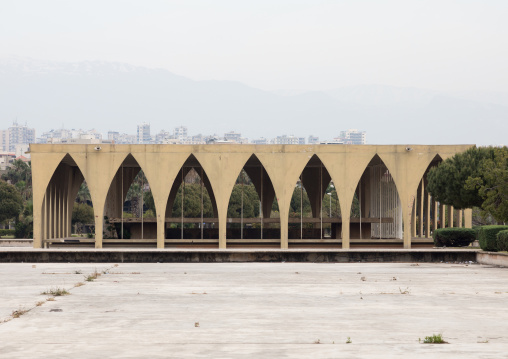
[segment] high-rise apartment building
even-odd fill
[[[150,128],[150,124],[143,123],[143,124],[137,126],[137,143],[140,144],[149,144],[151,141]]]
[[[25,125],[18,125],[17,121],[14,121],[13,125],[8,129],[9,137],[9,151],[14,153],[17,145],[28,145],[36,142],[35,133],[35,128],[29,128]]]
[[[355,145],[366,144],[366,132],[364,131],[360,131],[356,129],[350,129],[345,131],[341,131],[339,136],[337,139],[345,144],[353,144]]]
[[[174,129],[173,134],[174,138],[180,140],[180,141],[184,141],[187,139],[188,133],[187,127],[183,126],[179,126]]]
[[[278,136],[270,141],[273,144],[305,144],[305,138],[303,137],[297,137],[292,135],[288,136],[286,135],[281,135],[283,136]]]
[[[266,138],[262,137],[257,139],[252,140],[252,143],[258,145],[263,145],[268,144],[268,140]]]
[[[242,143],[241,133],[235,132],[236,131],[232,131],[224,134],[224,139],[227,141],[237,143]]]
[[[116,131],[108,131],[108,141],[115,142],[113,143],[118,143],[120,138],[120,133]]]
[[[308,138],[308,144],[319,144],[319,137],[311,135]]]
[[[0,130],[0,151],[7,152],[9,151],[9,131],[7,130]]]

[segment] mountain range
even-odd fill
[[[38,135],[53,128],[94,128],[104,133],[111,130],[135,134],[137,124],[144,122],[151,123],[152,135],[162,129],[169,130],[180,125],[187,126],[190,134],[220,134],[234,130],[251,139],[262,137],[270,138],[284,134],[300,136],[317,135],[323,140],[335,138],[342,129],[355,128],[367,131],[368,144],[464,144],[492,145],[505,144],[508,131],[508,95],[503,93],[467,92],[447,93],[423,89],[377,85],[353,86],[321,91],[286,90],[282,91],[263,91],[238,82],[224,81],[195,81],[163,69],[153,69],[112,62],[84,62],[70,63],[43,61],[23,58],[7,57],[0,59],[0,110],[1,128],[7,128],[15,119],[37,129]]]

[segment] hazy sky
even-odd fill
[[[137,1],[1,0],[0,5],[0,55],[11,55],[61,61],[99,60],[123,62],[150,67],[160,67],[196,80],[214,79],[239,81],[263,89],[329,89],[352,85],[377,84],[418,87],[445,91],[470,90],[508,91],[508,0],[482,0],[377,0],[325,1],[317,0],[195,1]]]

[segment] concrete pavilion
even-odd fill
[[[226,144],[204,145],[54,145],[34,144],[30,147],[33,174],[34,248],[42,248],[47,244],[71,237],[72,207],[81,184],[86,181],[93,205],[95,220],[95,248],[101,248],[109,242],[131,243],[138,241],[161,248],[174,245],[188,245],[221,248],[245,245],[270,246],[286,249],[299,245],[334,245],[347,250],[354,239],[383,244],[387,240],[400,243],[401,247],[410,248],[415,238],[429,238],[433,229],[445,226],[471,226],[471,209],[456,210],[435,201],[426,190],[428,170],[443,160],[475,145],[238,145]],[[179,218],[172,214],[179,189],[191,172],[200,183],[202,204],[204,190],[208,193],[213,210],[213,217],[196,216],[184,219],[184,207]],[[124,218],[123,206],[129,187],[141,169],[153,194],[156,211],[155,218]],[[247,174],[259,197],[260,215],[256,218],[234,218],[228,218],[228,206],[232,192],[242,170]],[[295,189],[309,197],[312,214],[288,213]],[[324,213],[323,202],[332,199],[326,194],[332,182],[340,211]],[[351,214],[353,200],[359,203],[359,213]],[[274,215],[272,208],[275,199],[280,212]],[[127,227],[131,235],[129,239],[123,238]]]

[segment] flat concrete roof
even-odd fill
[[[470,263],[287,263],[68,263],[0,263],[0,320],[8,320],[0,325],[0,351],[2,358],[43,358],[52,357],[93,358],[97,357],[120,358],[165,358],[169,357],[186,358],[290,358],[408,358],[505,358],[508,351],[508,273],[508,269]],[[441,345],[420,344],[419,339],[439,333],[451,344]],[[47,301],[51,296],[40,294],[53,289],[66,289],[72,294]],[[88,283],[84,278],[96,270],[102,275]],[[18,318],[12,319],[11,314],[17,310],[29,310]]]

